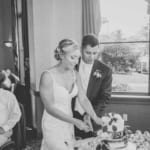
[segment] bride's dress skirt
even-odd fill
[[[71,143],[74,139],[74,128],[73,124],[69,123],[66,122],[56,118],[46,112],[46,110],[45,109],[43,114],[42,121],[42,128],[43,138],[41,148],[41,150],[73,150],[73,147]],[[76,84],[75,82],[73,88],[70,92],[58,83],[55,79],[54,75],[50,72],[49,72],[53,80],[53,87],[54,103],[54,107],[64,113],[72,117],[71,102],[73,97],[77,95],[78,91],[78,89]]]
[[[53,117],[54,116],[49,116],[45,110],[45,114],[42,121],[43,123],[42,125],[43,137],[41,150],[73,150],[71,142],[74,140],[74,132],[73,125],[60,120]]]

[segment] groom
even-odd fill
[[[112,74],[112,70],[106,65],[100,61],[96,59],[99,53],[99,41],[95,35],[90,34],[83,37],[82,42],[81,58],[78,65],[77,64],[76,68],[80,75],[82,84],[83,85],[83,89],[87,95],[97,115],[100,117],[103,115],[105,106],[107,104],[111,97]],[[74,117],[78,118],[79,119],[87,121],[88,119],[88,124],[90,124],[89,118],[80,105],[77,99],[77,97],[73,102],[73,107]],[[75,136],[77,137],[86,138],[92,136],[92,132],[86,133],[76,128],[75,129]],[[98,128],[94,122],[92,124],[95,132]]]

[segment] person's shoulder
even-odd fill
[[[106,64],[103,62],[99,60],[95,60],[95,64],[99,67],[97,68],[101,68],[107,71],[111,71],[110,72],[112,71],[111,67]]]
[[[3,96],[5,95],[6,98],[7,96],[8,100],[11,96],[11,98],[15,98],[15,97],[14,93],[8,90],[2,89],[0,90]]]
[[[46,78],[50,76],[51,74],[55,74],[56,70],[56,66],[52,66],[54,67],[51,67],[43,71],[41,75],[42,78],[45,77],[43,78],[47,77]]]
[[[49,68],[42,72],[40,82],[40,86],[43,85],[47,86],[51,84],[52,84],[53,80],[54,77],[52,76],[55,76],[56,69],[55,65],[54,67]]]
[[[1,93],[8,95],[12,95],[13,93],[11,91],[3,89],[0,89]]]
[[[56,70],[56,66],[52,66],[54,67],[51,67],[47,69],[46,69],[41,73],[44,74],[51,73]]]

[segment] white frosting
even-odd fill
[[[125,139],[122,137],[115,139],[114,138],[113,133],[123,133],[124,129],[124,121],[120,114],[114,113],[108,113],[108,115],[102,117],[102,121],[104,122],[106,128],[107,128],[106,132],[102,131],[104,130],[99,130],[97,133],[97,137],[90,138],[82,140],[77,141],[75,145],[78,149],[79,150],[89,150],[93,149],[96,150],[96,148],[99,144],[103,144],[100,142],[103,140],[108,140],[108,142],[110,150],[115,149],[126,150],[127,147],[128,150],[128,144],[125,143]],[[133,146],[133,150],[135,150],[135,146]],[[114,125],[116,130],[114,132]],[[125,146],[126,148],[124,148]]]
[[[121,116],[120,114],[114,113],[110,113],[106,116],[103,116],[102,119],[105,125],[106,127],[107,125],[107,131],[105,132],[119,132],[124,131],[124,121]]]

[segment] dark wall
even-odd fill
[[[3,28],[2,20],[3,15],[2,17],[3,14],[1,13],[3,12],[1,2],[0,0],[0,69],[4,66],[4,62],[3,57],[4,59],[3,45],[2,43],[3,39],[3,33],[2,26]]]
[[[13,72],[14,70],[14,60],[12,48],[8,48],[3,45],[3,42],[6,41],[11,40],[12,31],[11,14],[11,0],[0,0],[0,69],[8,68],[12,70]]]
[[[131,126],[131,130],[136,131],[134,130],[139,130],[143,131],[147,130],[150,131],[150,118],[149,120],[150,112],[150,99],[145,100],[145,99],[136,100],[130,99],[125,100],[120,99],[120,100],[113,99],[111,103],[110,103],[106,109],[107,112],[116,112],[122,114],[127,114],[128,116],[128,121],[126,123]]]

